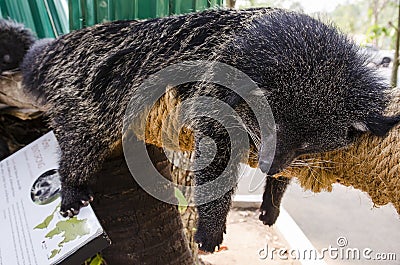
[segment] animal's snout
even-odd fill
[[[259,161],[259,166],[260,170],[264,173],[267,173],[269,171],[270,167],[270,163],[268,163],[264,161]]]

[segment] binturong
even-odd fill
[[[46,108],[50,124],[58,138],[62,152],[59,171],[62,183],[62,201],[61,210],[64,216],[73,216],[93,198],[89,188],[89,182],[122,136],[124,115],[129,103],[131,108],[138,111],[147,104],[152,93],[139,93],[139,87],[148,77],[169,66],[182,62],[200,60],[227,64],[243,72],[255,82],[262,92],[257,96],[266,98],[275,119],[276,139],[276,154],[271,158],[268,143],[262,136],[254,114],[239,95],[223,87],[205,82],[190,83],[176,87],[177,95],[181,100],[205,96],[224,101],[238,113],[242,121],[230,126],[243,129],[257,152],[259,167],[268,176],[260,218],[267,225],[274,224],[279,213],[279,203],[289,181],[284,178],[275,179],[271,176],[283,170],[299,155],[333,150],[348,146],[364,133],[383,136],[400,120],[400,116],[385,117],[385,110],[390,100],[387,93],[388,87],[373,69],[368,68],[364,58],[355,44],[333,26],[322,22],[307,15],[278,9],[263,8],[247,10],[213,10],[190,14],[142,21],[122,21],[103,24],[72,32],[44,45],[31,49],[25,57],[22,68],[25,88]],[[224,170],[228,172],[227,185],[237,181],[239,164],[243,159],[243,152],[229,149],[238,140],[231,138],[221,124],[211,118],[193,117],[193,127],[196,131],[195,144],[195,162],[201,155],[202,136],[215,142],[216,150],[210,164],[194,172],[196,185],[206,184],[218,178]],[[195,239],[199,244],[201,250],[212,252],[221,244],[234,187],[224,194],[206,203],[197,206],[199,217]],[[196,195],[199,200],[207,194],[199,192]],[[133,110],[133,116],[140,115]]]
[[[11,20],[0,19],[0,74],[6,71],[18,69],[22,61],[24,56],[32,45],[36,40],[35,36],[30,30],[25,28],[23,25],[18,23]]]

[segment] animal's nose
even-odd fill
[[[263,161],[259,161],[259,166],[260,170],[264,173],[268,173],[269,170],[271,165],[270,163]]]

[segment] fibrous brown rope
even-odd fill
[[[367,134],[362,137],[354,144],[346,148],[331,152],[304,156],[295,161],[292,166],[276,176],[297,177],[303,188],[317,192],[324,190],[331,191],[333,182],[356,188],[368,193],[375,205],[384,205],[392,202],[400,215],[400,125],[396,125],[385,138],[381,138]],[[187,128],[181,128],[174,117],[179,111],[179,102],[173,89],[169,89],[165,95],[154,105],[147,119],[146,130],[139,130],[143,125],[136,125],[134,129],[141,140],[145,140],[147,143],[177,151],[193,151],[193,132]],[[391,92],[393,103],[388,110],[388,115],[400,113],[400,89],[396,89]],[[246,162],[252,167],[257,167],[257,159],[254,152],[250,152],[250,158]],[[168,137],[161,138],[161,129],[164,125],[164,131]],[[171,144],[175,142],[180,144]]]

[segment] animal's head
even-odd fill
[[[341,148],[351,143],[362,134],[369,132],[375,135],[384,136],[394,125],[400,121],[400,116],[392,117],[385,117],[384,112],[390,100],[387,95],[388,86],[382,81],[374,70],[367,67],[364,56],[360,54],[357,46],[335,28],[305,15],[278,11],[273,13],[268,18],[259,20],[257,25],[263,34],[261,38],[265,38],[266,47],[263,53],[265,72],[261,83],[269,100],[275,119],[277,127],[277,143],[275,156],[271,167],[268,172],[265,149],[261,148],[259,156],[260,168],[270,174],[274,174],[285,168],[297,157],[302,154],[323,152]]]
[[[42,174],[34,183],[31,188],[31,197],[32,201],[40,205],[49,203],[53,201],[60,196],[61,184],[60,177],[56,169],[52,169]]]
[[[23,60],[23,58],[26,53],[35,41],[35,38],[30,30],[26,29],[23,25],[9,20],[0,19],[0,74],[4,71],[8,70],[12,70],[18,68],[20,64]]]
[[[356,139],[364,133],[369,132],[374,135],[383,136],[397,123],[400,121],[400,117],[387,117],[380,114],[373,114],[362,121],[344,121],[340,123],[333,120],[322,120],[318,119],[308,120],[312,123],[308,128],[306,124],[297,124],[298,126],[284,122],[277,126],[277,141],[275,155],[271,167],[266,167],[268,157],[265,148],[261,146],[259,157],[260,168],[263,172],[267,172],[271,175],[276,174],[291,164],[299,156],[305,154],[318,153],[342,148],[352,143]]]

